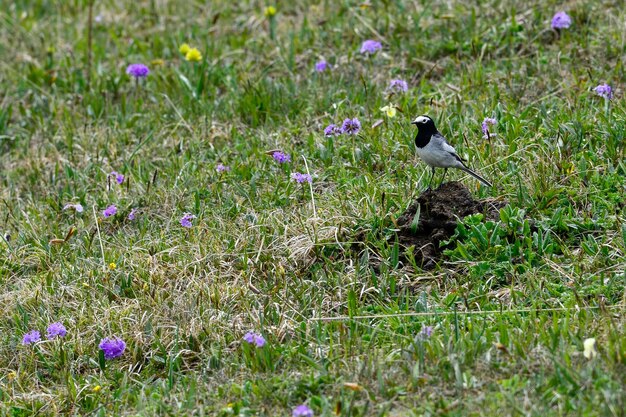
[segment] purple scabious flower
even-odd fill
[[[121,185],[124,181],[124,175],[117,172],[116,171],[112,171],[109,175],[115,178],[116,182]]]
[[[305,404],[301,404],[293,409],[292,417],[314,417],[314,415],[313,410],[306,405]]]
[[[408,85],[406,81],[399,79],[392,79],[388,88],[389,91],[401,93],[409,91],[408,90]]]
[[[335,124],[330,124],[324,129],[324,133],[326,137],[335,136],[340,135],[342,132],[340,127],[339,127]]]
[[[220,173],[226,172],[231,170],[231,168],[220,163],[216,166],[216,170],[219,174]]]
[[[327,61],[323,60],[319,60],[315,65],[315,71],[320,73],[326,71],[326,70],[330,70],[330,66]]]
[[[311,183],[312,179],[311,175],[302,173],[292,173],[290,177],[298,183],[304,183],[306,182]]]
[[[349,119],[345,119],[342,125],[341,130],[342,133],[350,135],[355,135],[359,132],[361,128],[361,124],[359,120],[356,118],[351,119],[347,118]]]
[[[192,226],[192,222],[190,221],[196,217],[190,213],[184,213],[183,217],[180,220],[181,227],[182,226],[186,228],[191,228]]]
[[[128,220],[130,220],[132,221],[136,219],[137,208],[132,208],[129,214],[128,215]]]
[[[149,71],[148,67],[142,64],[131,64],[126,68],[126,73],[136,78],[136,79],[141,78],[147,77],[150,71]]]
[[[111,205],[107,207],[103,212],[104,217],[107,218],[113,216],[117,213],[117,208],[115,205]]]
[[[63,208],[63,210],[72,209],[76,210],[75,211],[80,213],[83,212],[83,207],[82,205],[78,203],[77,204],[67,203]]]
[[[50,324],[47,329],[47,339],[51,340],[55,338],[56,337],[65,337],[67,333],[67,331],[63,324],[60,322],[56,322]]]
[[[552,19],[551,24],[552,29],[562,29],[569,28],[572,22],[571,17],[566,13],[562,11],[556,13]]]
[[[593,91],[594,91],[600,96],[610,100],[613,96],[612,89],[608,84],[601,84],[594,88]]]
[[[25,345],[29,345],[40,341],[41,340],[41,336],[40,332],[36,330],[31,330],[33,331],[28,332],[23,335],[22,344]]]
[[[253,332],[249,332],[244,335],[243,340],[249,344],[253,344],[258,348],[259,348],[263,347],[266,343],[266,341],[262,335],[258,333]]]
[[[484,135],[488,135],[489,131],[489,125],[494,125],[497,123],[496,119],[487,117],[487,118],[484,119],[482,123],[482,131]]]
[[[372,40],[367,40],[363,42],[363,43],[360,50],[360,53],[365,54],[370,54],[370,55],[375,53],[382,48],[382,44],[380,42]]]
[[[126,344],[123,340],[117,337],[109,338],[108,337],[101,340],[99,347],[104,353],[105,359],[109,360],[117,358],[121,356],[125,350]]]
[[[290,155],[285,153],[281,151],[276,151],[272,153],[272,155],[273,159],[279,163],[283,164],[284,163],[291,162],[291,160]]]

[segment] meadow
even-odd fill
[[[1,5],[0,24],[0,416],[188,416],[624,416],[626,408],[626,211],[625,106],[626,10],[620,0],[363,1],[295,0],[289,2],[148,0],[17,0]],[[460,181],[475,197],[503,204],[495,221],[478,214],[460,220],[435,266],[427,268],[398,239],[398,219],[426,189],[431,171],[415,154],[413,118],[427,113],[467,163],[495,184],[489,189],[460,171],[448,172],[447,181]]]

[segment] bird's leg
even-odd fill
[[[444,173],[441,181],[440,184],[439,189],[443,184],[444,180],[448,170],[448,168],[445,168],[444,171]]]
[[[435,167],[433,167],[435,166],[431,167],[432,171],[432,174],[429,182],[428,185],[427,189],[430,189],[430,187],[432,183],[435,173]]]

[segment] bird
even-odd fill
[[[428,115],[422,115],[415,118],[411,123],[419,129],[415,139],[416,150],[419,157],[428,165],[432,168],[432,174],[428,186],[429,189],[435,174],[435,168],[445,168],[444,175],[441,182],[442,184],[448,169],[449,168],[457,168],[469,174],[488,187],[492,187],[491,183],[481,176],[467,167],[464,159],[459,156],[454,148],[448,144],[445,138],[437,129],[433,120]]]

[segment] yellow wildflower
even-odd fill
[[[189,52],[191,48],[190,47],[187,43],[183,43],[179,48],[180,53],[184,55],[185,55]]]
[[[264,15],[267,17],[273,17],[277,12],[276,8],[273,6],[269,6],[264,9]]]
[[[200,52],[197,48],[193,48],[189,49],[184,58],[188,61],[194,61],[196,62],[201,60],[202,56]]]
[[[596,339],[594,338],[586,338],[583,343],[584,349],[583,353],[584,357],[588,359],[592,359],[597,355],[597,351],[595,346],[596,344]]]
[[[101,390],[102,387],[99,385],[97,385],[92,388],[92,392],[97,393]]]
[[[384,112],[385,112],[388,117],[391,118],[395,117],[397,112],[395,106],[391,104],[390,104],[379,109]]]
[[[110,262],[112,263],[108,263],[110,264],[108,265],[110,270],[115,270],[116,268],[116,264],[114,262]]]
[[[163,59],[155,59],[151,61],[151,65],[154,66],[163,66],[165,63]]]
[[[12,371],[8,373],[8,380],[10,381],[16,378],[17,376],[16,372],[14,371]]]

